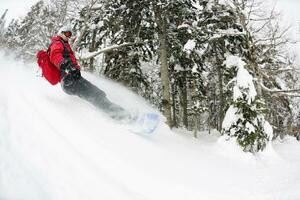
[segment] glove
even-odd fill
[[[75,67],[74,66],[70,59],[64,59],[60,64],[60,70],[62,78],[66,77],[67,76],[72,76],[68,78],[74,78],[72,79],[77,80],[81,77],[81,73],[80,70]]]
[[[75,70],[72,71],[71,74],[74,78],[76,80],[80,79],[81,75],[81,74],[80,70],[74,67]]]

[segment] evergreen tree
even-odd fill
[[[243,29],[235,12],[227,6],[216,1],[201,1],[197,6],[200,11],[198,16],[197,34],[198,32],[197,42],[201,44],[197,54],[200,54],[202,59],[201,64],[205,70],[202,74],[202,80],[204,88],[202,93],[207,97],[203,100],[204,105],[202,107],[209,110],[208,122],[208,126],[221,130],[221,127],[224,116],[225,109],[228,107],[230,97],[230,92],[225,85],[229,78],[225,72],[224,62],[227,54],[236,54],[244,57],[247,43]]]
[[[253,73],[257,81],[255,82],[259,97],[265,100],[266,104],[270,111],[268,117],[271,124],[275,127],[274,131],[277,136],[279,132],[283,132],[290,126],[292,121],[291,98],[289,97],[295,88],[295,74],[288,55],[286,53],[286,47],[289,41],[285,35],[288,29],[282,29],[278,22],[279,15],[274,10],[267,11],[262,9],[263,6],[266,7],[265,2],[259,0],[254,3],[248,0],[234,0],[229,6],[233,8],[238,15],[244,30],[245,30],[248,42],[246,59],[249,61],[249,65],[248,69]]]
[[[22,49],[24,53],[24,59],[32,59],[35,55],[38,50],[43,49],[47,49],[50,43],[51,37],[55,36],[61,25],[60,20],[62,18],[60,14],[62,14],[60,10],[56,10],[55,7],[52,7],[46,4],[42,1],[40,1],[34,5],[25,17],[20,23],[20,27],[18,30],[18,34],[21,35]]]
[[[66,23],[65,18],[66,13],[63,2],[65,2],[68,0],[59,0],[53,1],[49,4],[43,3],[45,2],[41,0],[32,6],[30,10],[24,18],[19,21],[13,20],[10,24],[6,36],[8,47],[17,49],[16,53],[17,55],[25,60],[31,60],[35,59],[37,51],[43,49],[47,49],[50,43],[51,37],[57,34],[57,32],[62,25]]]
[[[272,140],[273,134],[273,130],[270,124],[266,121],[264,117],[265,111],[265,105],[257,96],[256,90],[253,81],[252,75],[247,71],[245,67],[246,63],[242,61],[240,57],[234,56],[228,56],[226,60],[226,66],[229,70],[234,72],[235,76],[229,83],[232,83],[233,101],[226,113],[222,126],[223,130],[222,129],[223,134],[227,134],[227,135],[236,139],[238,144],[242,147],[244,151],[248,151],[254,153],[263,150],[266,146],[268,142]]]
[[[20,25],[18,20],[12,20],[9,24],[5,33],[4,36],[5,39],[3,44],[7,49],[12,51],[15,52],[16,55],[20,55],[21,51],[21,49],[19,48],[22,44],[21,43],[20,36],[18,33],[18,32]]]
[[[123,1],[112,2],[106,5],[110,13],[108,17],[113,24],[110,25],[111,33],[118,33],[111,40],[115,41],[122,40],[127,42],[131,42],[138,45],[126,49],[120,55],[120,52],[114,52],[119,56],[112,59],[108,57],[109,63],[107,64],[106,73],[119,73],[124,70],[124,66],[128,67],[128,63],[121,63],[124,61],[131,61],[131,67],[137,68],[129,71],[136,72],[141,61],[152,62],[151,60],[158,57],[158,60],[161,64],[160,69],[162,89],[161,98],[162,96],[162,107],[171,127],[175,124],[171,122],[177,117],[176,106],[173,106],[173,120],[171,117],[170,78],[172,77],[173,82],[176,86],[173,92],[173,105],[175,104],[175,98],[179,97],[183,109],[177,109],[183,111],[182,117],[186,127],[188,123],[188,106],[187,75],[192,80],[192,69],[196,72],[197,68],[201,69],[198,54],[195,53],[194,49],[183,50],[188,42],[193,42],[193,37],[196,32],[191,34],[189,28],[185,28],[185,25],[192,25],[196,20],[196,10],[193,5],[194,1],[181,1],[159,2],[150,0],[141,2]],[[138,63],[128,58],[127,54],[130,54],[132,58],[137,58]],[[120,64],[114,64],[118,59],[121,60]],[[115,66],[120,66],[120,69],[115,70]],[[180,94],[176,91],[180,88]],[[127,76],[120,76],[124,79]],[[131,78],[128,80],[135,80]]]

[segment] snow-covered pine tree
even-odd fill
[[[140,41],[144,43],[140,47],[144,50],[132,49],[136,52],[147,52],[149,56],[138,57],[139,62],[142,59],[148,61],[155,55],[162,59],[161,55],[158,55],[159,50],[166,49],[167,58],[165,62],[168,67],[169,77],[172,81],[173,117],[171,119],[176,121],[178,125],[182,124],[189,129],[189,116],[199,115],[199,111],[204,111],[207,104],[203,103],[205,90],[203,84],[212,85],[204,82],[203,69],[209,66],[216,66],[215,70],[220,69],[224,60],[224,53],[229,52],[238,52],[242,54],[241,42],[243,35],[241,27],[237,22],[238,18],[234,13],[221,4],[216,1],[204,1],[198,2],[189,0],[183,1],[178,0],[169,2],[145,1],[143,3],[128,1],[117,1],[106,4],[109,10],[108,18],[113,19],[108,27],[111,33],[119,33],[116,35],[119,40],[134,41]],[[126,70],[128,63],[121,63],[127,60],[121,55],[127,55],[132,47],[123,52],[112,52],[111,58],[106,71],[116,74]],[[223,76],[222,71],[219,70],[217,81],[222,82],[220,90],[223,89],[223,80],[219,78]],[[222,99],[223,91],[216,94],[217,100]],[[158,41],[161,45],[162,38],[165,38],[165,47],[158,46]],[[218,109],[224,111],[225,107],[224,103]],[[159,34],[166,32],[166,37]],[[159,31],[161,27],[166,29],[163,31]],[[220,125],[223,117],[219,117]],[[115,37],[113,41],[119,41]],[[158,15],[157,9],[161,11]],[[165,27],[161,26],[163,21]],[[171,115],[169,111],[167,115]]]
[[[263,150],[266,146],[268,142],[272,140],[273,134],[273,130],[270,124],[265,119],[264,114],[266,114],[265,104],[258,98],[256,90],[254,84],[252,75],[248,71],[245,67],[246,63],[239,57],[230,55],[226,59],[225,64],[228,70],[232,71],[236,76],[227,84],[229,84],[233,94],[233,100],[231,104],[226,113],[224,120],[222,124],[222,133],[227,135],[232,138],[236,139],[237,143],[242,147],[244,151],[254,153]]]
[[[62,25],[58,23],[58,18],[60,18],[60,12],[42,1],[40,1],[32,6],[30,10],[24,18],[19,21],[12,21],[9,25],[6,36],[8,47],[14,47],[18,50],[14,52],[17,54],[17,55],[25,60],[31,60],[35,59],[37,51],[41,49],[47,49],[50,42],[50,38],[56,34],[58,29]]]
[[[292,96],[297,96],[295,93],[299,87],[295,86],[295,68],[292,60],[288,54],[288,44],[290,41],[286,36],[288,29],[279,24],[280,15],[275,10],[274,5],[270,5],[268,1],[255,0],[257,1],[247,0],[235,0],[228,4],[237,14],[246,33],[248,43],[247,48],[247,59],[249,62],[249,69],[254,75],[257,81],[255,82],[258,93],[258,95],[265,100],[266,104],[270,111],[268,117],[269,121],[273,125],[275,135],[286,132],[293,122]],[[270,10],[266,9],[270,6]]]
[[[45,48],[45,41],[40,38],[39,36],[42,31],[38,31],[43,28],[45,26],[41,27],[36,24],[42,19],[38,15],[43,12],[42,11],[44,7],[44,3],[43,1],[39,1],[39,2],[32,6],[30,10],[24,18],[19,23],[20,27],[19,25],[17,32],[17,37],[19,40],[20,56],[25,60],[29,60],[36,57],[35,56],[36,52],[40,49]]]
[[[169,13],[168,22],[168,48],[170,75],[172,83],[172,90],[171,92],[172,96],[173,120],[175,126],[183,126],[189,129],[193,128],[191,122],[196,120],[194,118],[200,115],[201,107],[200,101],[202,101],[202,75],[203,68],[201,56],[198,52],[201,47],[202,43],[199,39],[201,35],[198,30],[197,17],[200,11],[197,8],[195,1],[177,1],[169,4],[167,8]]]
[[[84,70],[92,72],[96,71],[100,72],[102,69],[102,63],[103,57],[92,57],[88,59],[83,58],[86,53],[93,53],[97,51],[102,48],[106,47],[106,34],[109,29],[104,25],[104,4],[102,0],[93,0],[90,2],[86,2],[85,4],[81,4],[81,8],[78,12],[78,14],[73,16],[74,24],[74,32],[76,32],[78,36],[74,42],[73,48],[80,54],[83,55],[81,58],[81,65]]]
[[[112,52],[109,59],[110,63],[107,63],[107,72],[121,73],[123,69],[126,73],[126,69],[129,59],[124,59],[123,54],[126,55],[131,51],[131,57],[136,56],[139,62],[149,62],[153,63],[153,59],[158,59],[161,64],[160,69],[162,89],[162,106],[169,123],[171,126],[176,125],[171,120],[182,121],[178,124],[183,124],[188,127],[189,106],[193,104],[188,89],[188,83],[193,81],[194,92],[199,89],[202,66],[199,55],[196,50],[199,46],[194,39],[198,34],[196,26],[197,12],[195,5],[195,1],[190,0],[162,1],[163,2],[147,0],[142,2],[134,1],[119,1],[108,3],[107,6],[110,14],[107,16],[112,18],[110,26],[111,32],[116,32],[119,39],[131,42],[138,45],[123,50],[126,52]],[[172,78],[172,87],[174,91],[172,93],[173,103],[171,103],[170,94],[170,78]],[[173,105],[173,117],[171,118],[171,104]],[[121,59],[120,64],[113,63]],[[136,65],[134,61],[130,66],[132,67]],[[196,49],[190,45],[195,44]],[[180,104],[176,104],[179,99]],[[115,37],[113,40],[118,41]],[[127,61],[126,64],[121,62]],[[123,79],[127,76],[122,76]],[[115,55],[118,57],[111,57]]]
[[[10,24],[6,36],[7,42],[9,47],[15,47],[16,51],[14,53],[20,58],[27,60],[31,60],[35,59],[37,51],[41,49],[47,49],[50,42],[51,37],[56,35],[60,27],[65,24],[71,22],[68,11],[69,9],[68,7],[70,0],[54,0],[50,2],[46,3],[42,0],[32,6],[29,11],[24,17],[19,20],[13,20]]]
[[[21,46],[20,39],[19,40],[20,36],[19,37],[18,32],[20,25],[19,21],[13,19],[9,24],[5,33],[4,36],[5,39],[3,44],[7,49],[13,51],[16,55],[20,55],[21,54],[21,50],[19,47]]]
[[[162,106],[168,119],[168,123],[172,126],[170,102],[169,79],[169,69],[168,58],[170,55],[168,50],[170,47],[168,41],[170,33],[170,27],[175,25],[171,20],[179,22],[181,19],[175,14],[178,8],[184,7],[183,1],[158,2],[149,0],[147,1],[131,1],[125,0],[121,1],[116,1],[105,4],[109,14],[107,15],[110,33],[110,40],[115,42],[122,41],[133,43],[135,45],[110,53],[106,55],[107,60],[105,74],[116,79],[121,78],[131,82],[131,86],[135,82],[138,87],[141,84],[143,80],[139,74],[143,71],[140,66],[141,62],[153,63],[153,59],[159,58],[161,65],[161,82],[164,88],[161,93],[163,98],[162,102]],[[179,15],[181,12],[177,12]]]
[[[107,46],[124,44],[127,43],[130,45],[105,53],[104,58],[105,63],[104,64],[103,74],[108,77],[123,83],[142,95],[149,96],[148,93],[151,89],[147,76],[141,67],[141,61],[149,61],[153,56],[150,37],[153,27],[146,26],[147,20],[152,20],[147,18],[149,10],[147,10],[147,6],[143,7],[142,2],[134,1],[122,0],[124,1],[113,1],[104,3],[104,13],[103,30],[100,35],[103,35],[103,44]]]
[[[220,130],[224,116],[230,97],[230,93],[225,86],[225,84],[229,78],[225,72],[225,68],[224,64],[226,54],[237,54],[244,57],[245,51],[245,46],[247,43],[244,32],[236,14],[232,9],[224,4],[221,4],[219,1],[208,0],[202,1],[196,6],[199,10],[197,26],[197,30],[198,34],[197,41],[200,44],[197,53],[201,55],[202,62],[201,63],[206,71],[202,73],[203,83],[206,99],[202,102],[206,104],[206,106],[202,106],[209,108],[208,119],[208,126]]]

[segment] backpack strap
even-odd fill
[[[63,45],[64,49],[63,56],[65,58],[70,58],[70,53],[66,46],[65,42],[61,40],[60,40]]]

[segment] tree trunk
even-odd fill
[[[198,133],[198,118],[197,114],[194,114],[193,119],[194,123],[193,132],[194,137],[197,138],[198,136],[197,131]]]
[[[193,129],[194,135],[194,136],[196,139],[198,135],[197,134],[200,123],[199,125],[200,112],[199,114],[198,109],[197,107],[196,109],[194,109],[192,117],[193,117],[193,123],[194,121],[193,127],[190,128]],[[197,80],[195,79],[193,79],[192,84],[192,88],[191,88],[193,92],[192,92],[191,96],[193,97],[193,96],[195,97],[199,95],[199,91],[197,89]],[[199,101],[197,98],[196,102],[197,103],[193,102],[193,105],[197,105],[198,100]],[[192,98],[192,101],[194,101],[196,100]]]
[[[218,61],[219,68],[218,66],[218,78],[219,94],[219,113],[218,120],[219,118],[218,123],[218,130],[221,131],[222,129],[222,124],[224,116],[224,113],[223,112],[225,104],[223,90],[223,76],[222,72],[221,65],[220,66]]]
[[[188,108],[187,101],[187,90],[186,75],[186,71],[183,71],[182,74],[181,83],[182,81],[181,88],[181,104],[183,111],[183,123],[186,129],[187,128],[188,130],[188,117],[187,106]]]
[[[162,86],[162,101],[163,113],[167,120],[167,124],[172,128],[171,108],[170,93],[170,89],[169,72],[167,60],[167,38],[166,21],[160,9],[158,7],[155,11],[155,15],[158,27],[159,44],[160,65],[161,65],[160,69]]]
[[[92,41],[89,48],[89,52],[93,52],[95,51],[96,41],[96,30],[94,30],[92,34]],[[89,66],[88,71],[93,72],[95,71],[94,60],[95,60],[93,56],[92,58],[90,58],[89,62]]]
[[[176,94],[175,96],[176,88],[176,84],[172,84],[172,108],[173,122],[172,127],[178,127],[176,112]]]

